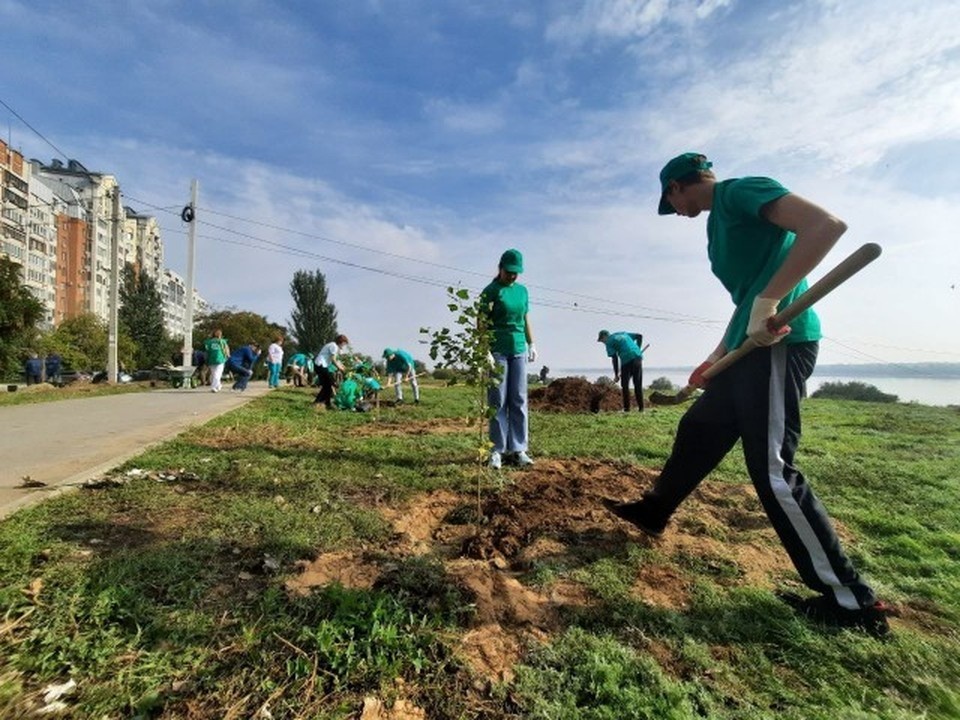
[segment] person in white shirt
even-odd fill
[[[282,347],[283,339],[283,335],[277,335],[273,343],[268,346],[268,368],[269,372],[268,379],[268,386],[272,389],[280,386],[280,373],[282,366],[284,352]]]
[[[340,351],[349,344],[348,338],[341,334],[333,341],[324,345],[315,358],[315,369],[320,386],[320,390],[315,399],[314,404],[317,409],[322,405],[327,409],[332,409],[334,378],[334,371],[346,372],[345,368],[338,358]]]

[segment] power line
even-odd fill
[[[542,300],[531,301],[531,305],[576,312],[604,315],[614,315],[632,318],[708,326],[714,326],[723,322],[622,302],[536,285],[527,284],[530,288],[602,303],[662,312],[667,316],[612,311],[607,309],[582,307],[576,303],[571,307],[558,301]],[[391,271],[326,256],[300,248],[296,248],[221,226],[205,223],[204,225],[275,247],[270,248],[212,236],[200,236],[211,240],[247,246],[256,249],[313,258],[336,264],[435,287],[448,287],[460,283],[449,283]],[[203,207],[204,212],[282,232],[408,261],[408,257],[382,250],[298,230],[224,213],[211,208]],[[69,160],[69,156],[32,125],[0,97],[0,104],[26,127],[64,159]],[[851,347],[835,339],[823,337],[827,341],[832,342],[859,356],[883,364],[896,366],[911,371],[907,366],[887,361]],[[483,277],[488,274],[424,260],[417,260],[418,264]],[[174,214],[177,206],[161,206],[131,197],[126,195],[128,200],[158,211]],[[957,356],[956,352],[924,351],[901,347],[877,345],[881,347],[934,354]],[[92,183],[97,183],[92,173],[80,164],[80,171]],[[37,199],[52,208],[53,204]]]
[[[51,141],[44,136],[40,131],[35,128],[15,110],[0,97],[0,105],[2,105],[21,122],[44,142],[48,145],[59,155],[65,159],[69,157]]]
[[[274,246],[266,247],[217,236],[205,235],[197,236],[204,239],[301,257],[309,257],[336,264],[350,267],[429,286],[445,288],[453,286],[465,288],[478,294],[483,288],[444,281],[430,279],[334,258],[300,248],[295,248],[244,233],[205,223],[205,225]],[[588,314],[678,323],[704,326],[714,324],[714,321],[695,319],[676,318],[576,305],[572,307],[568,304],[559,301],[532,299],[529,304],[534,306]],[[184,233],[180,230],[171,230],[171,232]]]
[[[565,306],[558,304],[548,305],[542,300],[531,303],[570,310],[615,315],[619,314],[628,317],[711,326],[721,325],[722,321],[703,318],[667,310],[618,301],[613,301],[589,295],[532,284],[526,283],[527,288],[549,292],[608,305],[644,310],[659,314],[640,313],[627,313],[587,308]],[[282,232],[331,243],[406,261],[412,261],[409,257],[387,251],[358,244],[338,240],[324,236],[249,219],[201,207],[204,212]],[[272,241],[237,230],[207,222],[203,222],[206,226],[252,239],[301,253],[312,254],[311,252]],[[490,273],[479,272],[454,266],[417,259],[418,264],[456,272],[478,277],[489,277]],[[168,211],[154,204],[128,196],[133,201],[154,209]],[[351,264],[328,257],[315,255],[328,261]],[[369,269],[367,265],[353,264],[353,266],[363,269]],[[376,270],[385,274],[393,274],[387,271]],[[455,283],[440,283],[447,286]],[[408,279],[413,276],[403,276]]]

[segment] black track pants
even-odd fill
[[[317,395],[314,402],[316,404],[323,403],[328,409],[332,409],[333,387],[333,377],[329,369],[321,366],[316,366],[317,376],[320,386],[320,390]]]
[[[646,499],[667,518],[741,439],[748,471],[763,508],[806,586],[833,597],[843,607],[853,609],[870,605],[876,600],[873,591],[860,577],[845,554],[826,511],[793,461],[801,434],[800,403],[806,381],[815,365],[819,344],[814,342],[789,345],[779,343],[769,348],[758,348],[710,381],[709,386],[681,419],[671,456]]]
[[[635,395],[639,410],[643,412],[642,375],[642,359],[638,357],[624,364],[621,370],[621,382],[623,409],[626,411],[630,411],[630,393],[629,386],[631,381],[633,382]]]

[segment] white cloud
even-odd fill
[[[424,72],[418,43],[404,44],[402,56],[365,56],[349,32],[314,56],[278,47],[246,47],[240,34],[179,33],[176,3],[150,6],[147,23],[169,23],[157,44],[170,45],[165,58],[141,48],[127,67],[138,84],[106,118],[129,113],[132,130],[108,132],[86,120],[50,136],[89,167],[117,174],[128,196],[165,208],[185,204],[192,176],[201,179],[201,207],[275,226],[271,228],[210,216],[198,258],[199,288],[213,303],[250,308],[282,323],[289,315],[288,282],[297,268],[325,271],[344,331],[366,353],[391,344],[418,350],[418,327],[449,323],[443,290],[428,283],[485,285],[505,247],[518,246],[526,254],[538,345],[550,367],[606,365],[594,340],[598,327],[636,329],[651,341],[650,365],[695,364],[715,343],[731,307],[706,263],[704,222],[656,216],[657,172],[666,158],[684,150],[702,150],[714,158],[719,175],[770,174],[846,219],[851,229],[824,267],[868,239],[885,247],[881,260],[824,302],[824,362],[857,361],[839,343],[877,350],[885,361],[929,360],[931,352],[960,352],[960,338],[942,330],[959,308],[960,260],[952,234],[960,221],[954,182],[927,183],[911,163],[890,160],[960,140],[960,6],[950,0],[913,5],[884,0],[873,3],[803,2],[784,5],[720,1],[589,2],[558,15],[480,3],[448,13],[434,6],[423,21],[423,46],[432,42],[465,17],[493,36],[470,59],[484,79],[481,89]],[[364,21],[415,28],[419,17],[370,0],[361,11]],[[175,216],[160,213],[173,269],[183,272],[183,228]],[[310,21],[297,29],[278,16],[268,33],[295,48],[311,45]],[[524,52],[502,61],[494,18],[522,37]],[[34,37],[50,37],[72,24],[57,12],[42,31],[43,7],[30,20]],[[259,239],[304,249],[309,255],[229,244],[226,239],[260,246]],[[319,255],[422,279],[416,282],[322,260]],[[23,16],[27,6],[0,0],[0,17]],[[36,156],[48,158],[51,149],[33,140]],[[43,115],[26,113],[41,128],[52,127]],[[76,83],[75,94],[95,97],[85,83]],[[46,75],[69,84],[54,67]],[[93,48],[77,47],[78,63]]]
[[[433,99],[426,104],[425,111],[429,117],[442,126],[445,130],[473,135],[480,135],[493,133],[502,128],[504,124],[502,110],[494,104],[466,103],[460,103],[444,99]]]
[[[670,7],[670,0],[588,0],[577,13],[556,18],[547,28],[546,37],[551,40],[579,44],[593,37],[606,38],[622,38],[646,35],[664,19]]]

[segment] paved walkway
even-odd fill
[[[141,453],[150,446],[175,436],[192,426],[201,424],[269,391],[265,382],[254,382],[245,393],[233,393],[227,387],[218,394],[210,393],[209,388],[187,389],[164,389],[145,392],[0,407],[0,519],[22,507],[42,500],[67,487],[75,486],[108,470]],[[42,488],[20,488],[27,476],[32,480],[46,483]]]

